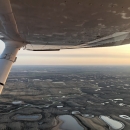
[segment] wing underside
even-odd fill
[[[8,40],[21,41],[26,43],[24,49],[34,51],[57,51],[61,49],[89,48],[92,47],[102,47],[115,46],[120,45],[129,44],[130,40],[130,30],[129,32],[130,24],[130,15],[129,0],[114,0],[116,1],[111,0],[107,1],[101,0],[96,1],[94,0],[80,0],[82,1],[74,0],[70,1],[70,0],[63,1],[59,0],[54,1],[50,0],[43,0],[45,1],[37,0],[31,0],[33,1],[27,0],[0,0],[0,39],[4,40]]]

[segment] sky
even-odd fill
[[[21,49],[18,54],[17,57],[17,61],[13,64],[18,65],[130,65],[130,44],[121,46],[114,47],[110,47],[94,48],[76,49],[62,50],[58,51],[42,52],[37,52],[29,51]],[[1,40],[0,42],[0,54],[1,54],[4,48],[4,44]]]

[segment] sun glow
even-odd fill
[[[112,47],[96,48],[78,49],[65,50],[50,52],[36,52],[24,50],[21,49],[18,54],[18,58],[16,63],[14,64],[17,65],[130,65],[130,45],[125,45],[121,46]],[[1,54],[4,48],[4,44],[1,40],[0,43],[0,52]]]

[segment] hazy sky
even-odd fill
[[[15,64],[16,65],[130,65],[130,45],[123,45],[125,46],[112,47],[100,48],[74,49],[65,50],[50,52],[36,52],[28,51],[21,49],[18,54],[18,58]],[[3,48],[4,50],[4,45],[0,40],[0,53],[1,55]]]

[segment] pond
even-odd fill
[[[22,115],[18,114],[13,117],[12,118],[12,119],[17,120],[30,121],[36,121],[41,119],[42,117],[42,115],[41,114],[27,115]]]
[[[100,118],[101,119],[105,122],[106,122],[106,125],[107,123],[110,127],[111,128],[115,130],[120,130],[124,128],[124,124],[123,123],[110,118],[111,117],[101,115]]]
[[[59,118],[62,122],[63,120],[63,123],[60,128],[64,130],[84,130],[84,128],[77,122],[75,118],[70,115],[62,115],[60,116],[59,117]]]

